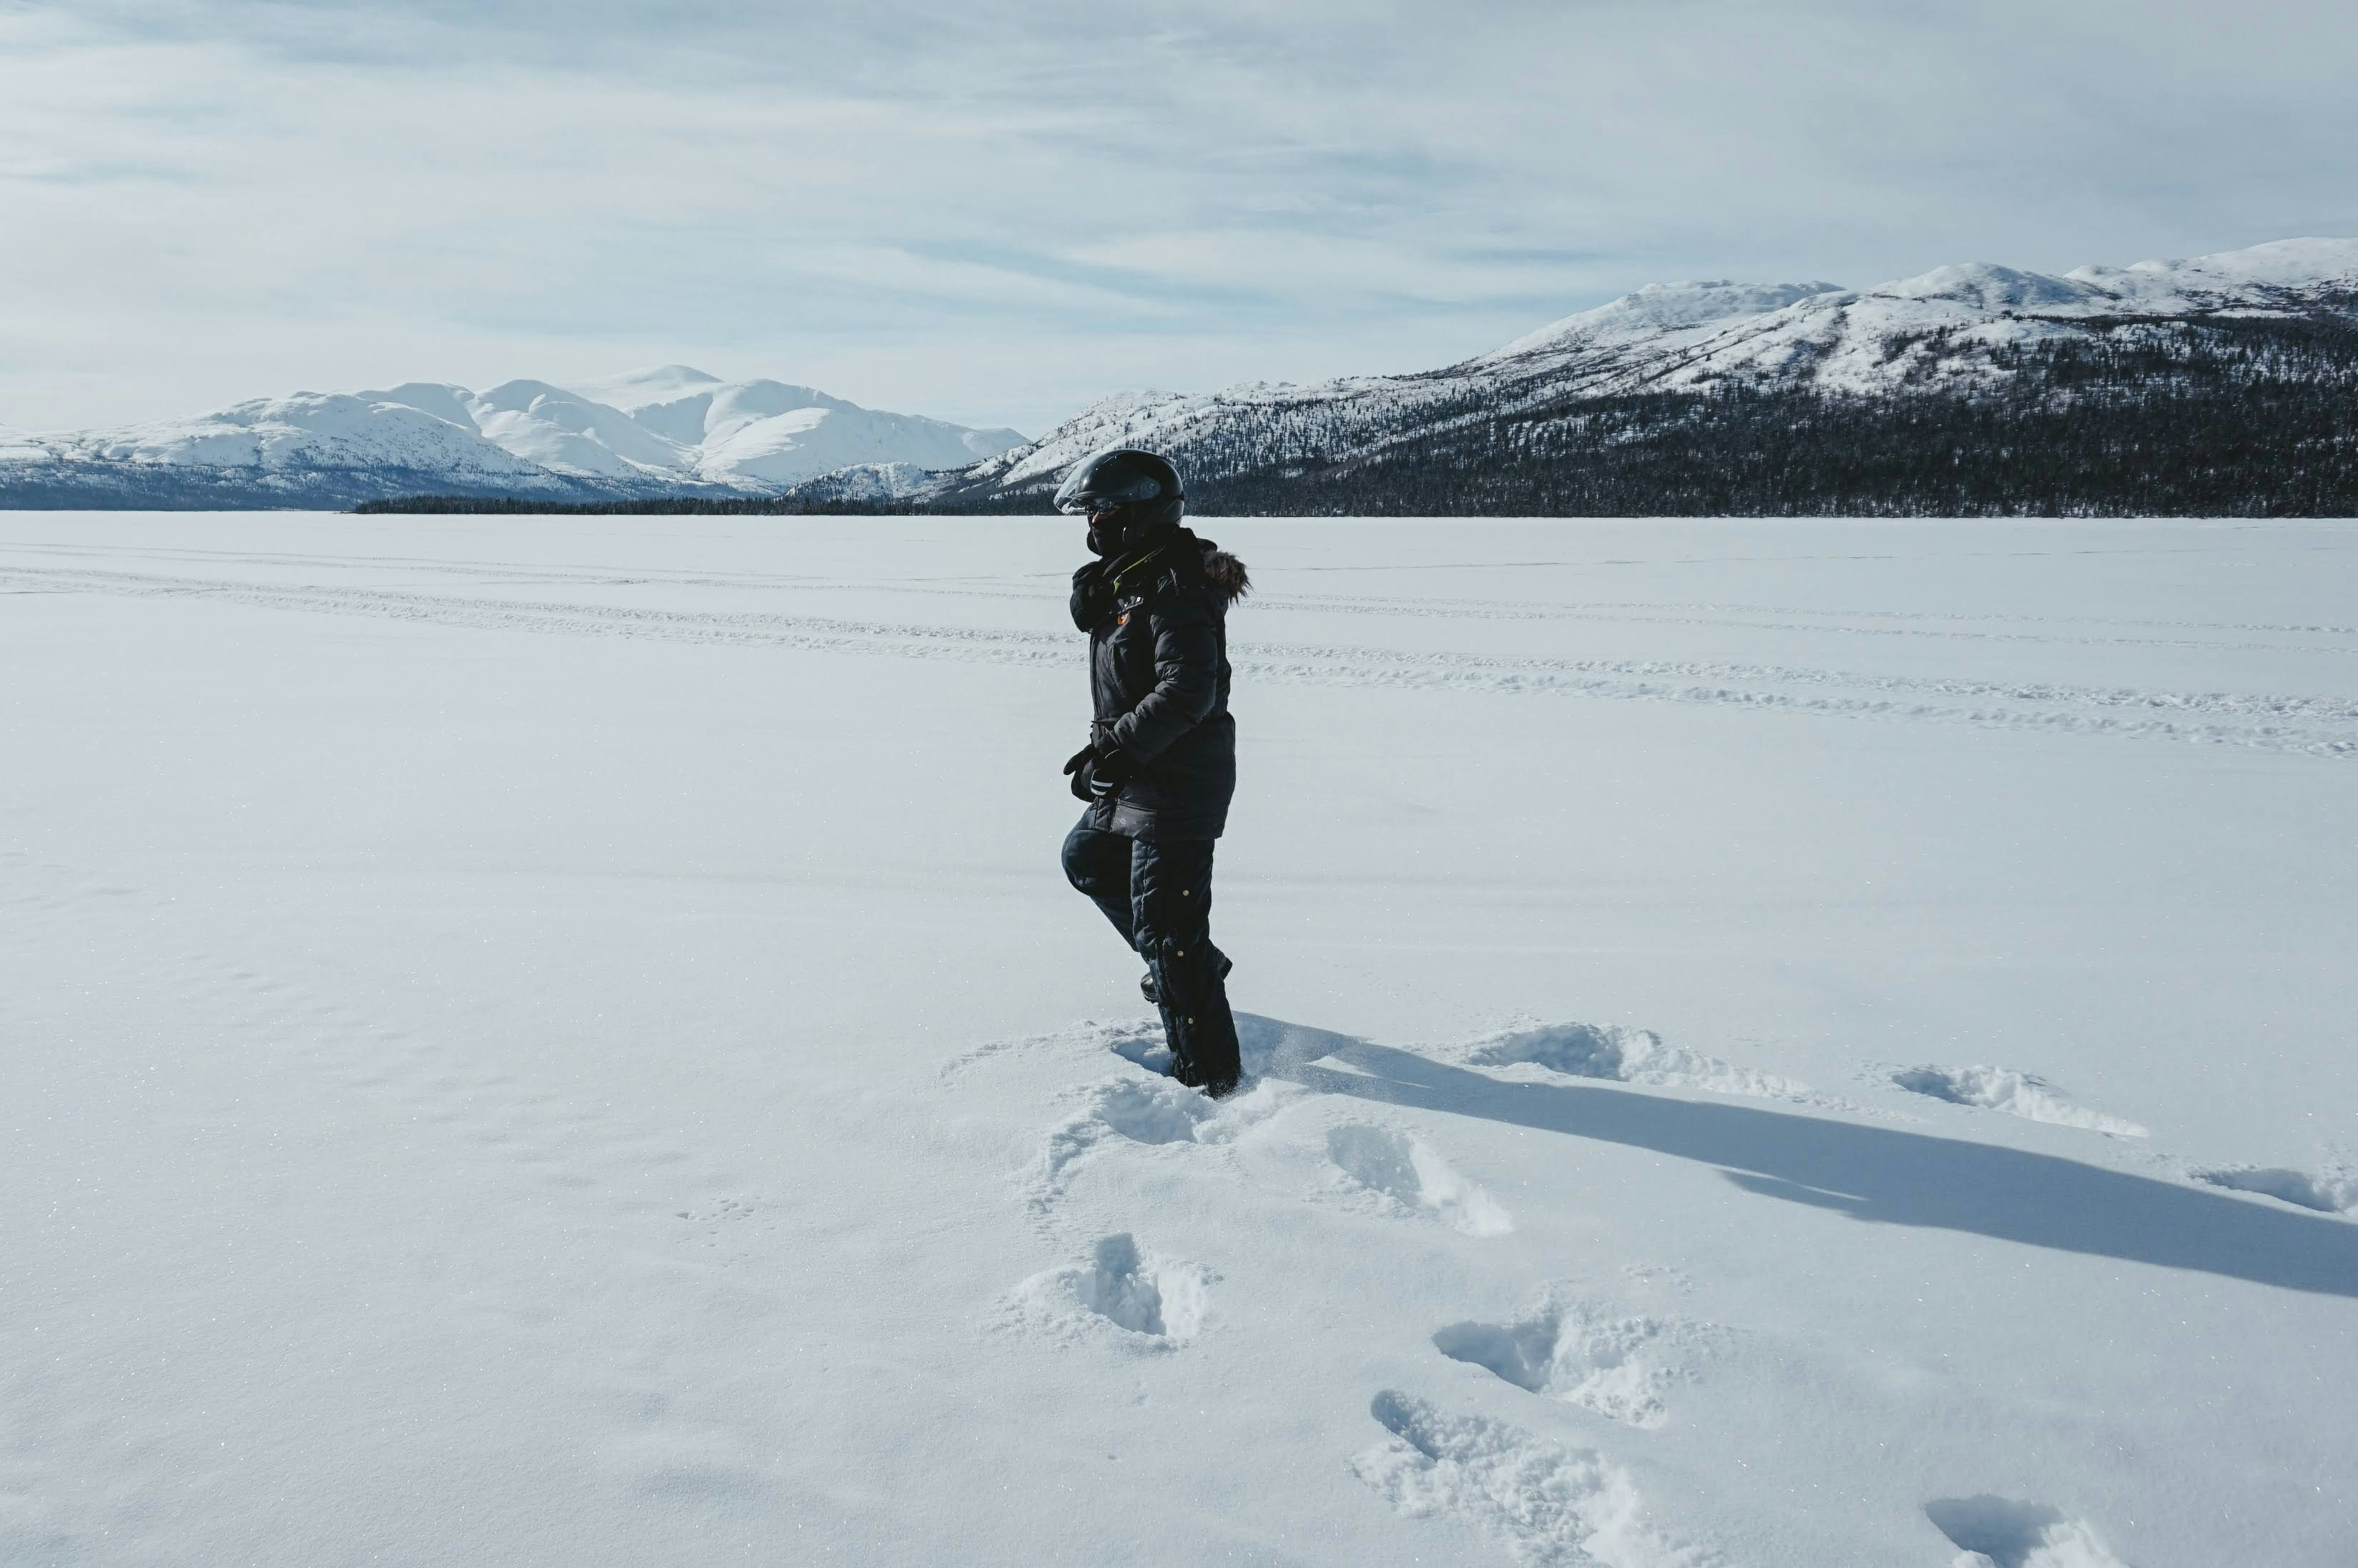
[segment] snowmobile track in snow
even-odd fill
[[[1241,681],[1464,692],[1483,695],[1561,695],[1857,719],[1953,723],[1992,729],[2220,745],[2358,761],[2358,700],[2287,694],[2172,691],[2025,681],[1983,681],[1710,661],[1518,658],[1454,653],[1236,641],[1229,651]],[[389,589],[266,583],[93,569],[0,566],[0,581],[71,591],[208,600],[261,607],[490,630],[1037,666],[1077,666],[1084,654],[1065,633],[743,611],[708,611],[432,594]]]

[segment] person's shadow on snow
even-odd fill
[[[1242,1013],[1237,1016],[1249,1073],[1293,1081],[1315,1091],[1470,1117],[1574,1137],[1626,1144],[1719,1167],[1728,1181],[1750,1194],[1810,1205],[1868,1222],[1949,1229],[2039,1247],[2205,1272],[2304,1292],[2358,1297],[2358,1226],[2043,1153],[1790,1111],[1615,1087],[1504,1081],[1408,1052],[1325,1031]]]

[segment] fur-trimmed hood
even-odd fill
[[[1098,559],[1086,563],[1074,572],[1071,613],[1076,629],[1091,633],[1110,617],[1116,591],[1138,592],[1148,581],[1200,587],[1221,612],[1250,592],[1249,570],[1241,560],[1181,525],[1147,541],[1140,551],[1124,560]],[[1192,565],[1186,556],[1191,547],[1196,556]]]
[[[1197,540],[1202,549],[1204,578],[1206,584],[1231,603],[1247,596],[1250,592],[1251,584],[1247,568],[1239,558],[1217,546],[1212,540]]]

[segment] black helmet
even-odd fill
[[[1163,458],[1139,449],[1115,449],[1090,457],[1072,470],[1054,496],[1057,510],[1072,514],[1113,511],[1141,520],[1176,520],[1183,511],[1184,490],[1176,469]]]

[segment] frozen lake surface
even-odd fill
[[[503,518],[0,514],[0,1560],[11,1564],[1436,1563],[2348,1568],[2358,1505],[2358,526],[2312,524],[1203,522],[1260,585],[1229,620],[1242,774],[1215,917],[1255,1080],[1217,1108],[1161,1079],[1132,961],[1056,867],[1087,687],[1063,599],[1078,533],[1067,520]]]

